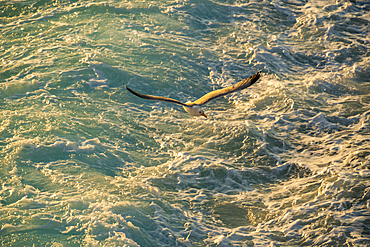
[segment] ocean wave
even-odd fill
[[[0,180],[2,184],[0,191],[0,242],[2,246],[37,244],[45,245],[92,246],[263,246],[267,245],[366,246],[369,241],[369,98],[369,4],[364,1],[311,2],[299,1],[213,1],[209,1],[101,2],[5,2],[1,5],[0,78]],[[171,97],[184,102],[198,98],[212,90],[232,85],[260,70],[264,71],[262,78],[247,90],[215,100],[203,107],[209,117],[205,119],[191,117],[180,107],[161,102],[146,101],[127,93],[122,86],[122,82],[142,93]]]

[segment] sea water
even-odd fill
[[[0,246],[370,246],[370,5],[369,1],[237,0],[192,0],[22,1],[0,2]],[[260,70],[264,73],[262,78],[250,88],[212,101],[203,107],[208,118],[192,117],[179,106],[163,102],[148,101],[132,95],[123,87],[122,83],[141,93],[170,97],[184,102],[194,100],[211,91],[232,85]]]

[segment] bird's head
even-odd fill
[[[203,110],[199,109],[198,113],[199,115],[197,116],[202,116],[206,118],[208,117],[206,116]]]

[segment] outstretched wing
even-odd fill
[[[193,102],[187,104],[188,106],[199,105],[199,106],[205,104],[210,101],[230,93],[242,90],[250,86],[256,82],[261,76],[262,72],[260,71],[254,75],[241,81],[234,85],[229,87],[213,91],[209,93],[208,93],[197,100]]]
[[[155,96],[142,94],[135,91],[129,88],[124,84],[123,84],[128,91],[137,96],[144,99],[151,100],[163,101],[172,103],[184,106],[186,106],[187,105],[177,100],[165,97]]]

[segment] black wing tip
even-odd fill
[[[139,97],[144,98],[146,97],[143,97],[147,95],[143,95],[133,90],[128,87],[123,83],[124,87],[131,93]]]
[[[256,82],[261,78],[263,72],[261,70],[259,71],[255,74],[250,77],[249,80],[248,87],[252,85]]]
[[[243,89],[250,86],[260,79],[262,76],[263,73],[260,69],[258,72],[249,77],[245,77],[245,79],[244,79],[238,83],[239,85],[239,83],[243,82],[245,87]],[[238,84],[234,85],[235,86]]]

